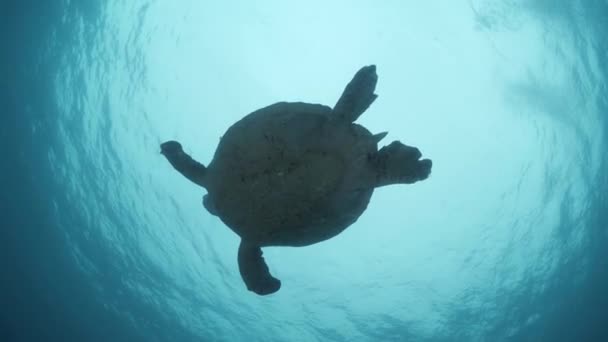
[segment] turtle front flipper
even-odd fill
[[[348,84],[333,109],[333,114],[343,121],[354,122],[372,104],[377,97],[374,93],[378,78],[376,73],[376,69],[375,65],[362,67]]]
[[[161,152],[167,159],[173,167],[185,177],[194,183],[202,187],[205,187],[205,179],[206,167],[195,160],[183,151],[181,144],[176,141],[168,141],[161,144]]]
[[[249,290],[259,295],[267,295],[279,291],[282,282],[271,275],[262,255],[262,251],[259,246],[243,241],[241,241],[238,252],[238,258],[239,270],[243,280]]]

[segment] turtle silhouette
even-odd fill
[[[274,246],[306,246],[334,237],[356,221],[366,208],[375,188],[395,184],[410,184],[428,178],[433,163],[428,159],[422,159],[419,149],[395,141],[379,149],[378,144],[388,132],[374,134],[354,122],[378,97],[374,92],[377,81],[376,66],[370,65],[360,69],[346,87],[333,109],[325,105],[296,102],[279,102],[252,112],[231,126],[222,137],[212,160],[207,167],[191,158],[175,140],[161,144],[161,152],[176,170],[191,181],[207,190],[207,194],[203,197],[203,205],[210,213],[217,216],[241,238],[238,254],[239,271],[248,289],[260,295],[272,294],[280,289],[282,283],[271,275],[262,255],[261,247]]]

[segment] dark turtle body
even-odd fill
[[[231,126],[223,136],[210,164],[206,167],[186,155],[178,142],[170,141],[161,145],[161,150],[174,167],[186,177],[207,190],[203,203],[209,212],[217,216],[242,239],[238,255],[240,273],[249,289],[259,294],[275,293],[280,287],[280,281],[271,276],[262,256],[261,246],[306,246],[334,237],[356,221],[366,208],[376,187],[392,184],[409,184],[428,178],[432,164],[430,160],[421,158],[419,150],[396,141],[378,150],[378,143],[387,133],[374,134],[354,122],[371,104],[377,97],[374,93],[377,80],[376,69],[372,64],[359,70],[333,109],[327,106],[317,104],[280,102],[253,112]]]

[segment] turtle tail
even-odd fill
[[[167,159],[173,167],[185,177],[194,183],[202,187],[205,187],[205,182],[206,167],[194,159],[183,151],[181,144],[176,141],[167,141],[161,145],[161,152]]]
[[[279,291],[282,282],[271,275],[262,255],[262,251],[260,247],[256,245],[241,241],[238,252],[238,258],[239,270],[243,280],[249,290],[259,295],[267,295]]]
[[[355,75],[346,87],[338,101],[334,107],[333,112],[339,119],[350,122],[354,122],[374,102],[377,97],[374,93],[377,82],[376,65],[370,65],[361,68]]]

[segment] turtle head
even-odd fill
[[[395,141],[390,144],[381,148],[371,159],[372,164],[376,173],[376,187],[393,184],[411,184],[426,179],[431,174],[432,162],[430,159],[421,159],[422,155],[418,148],[406,145],[398,141]]]

